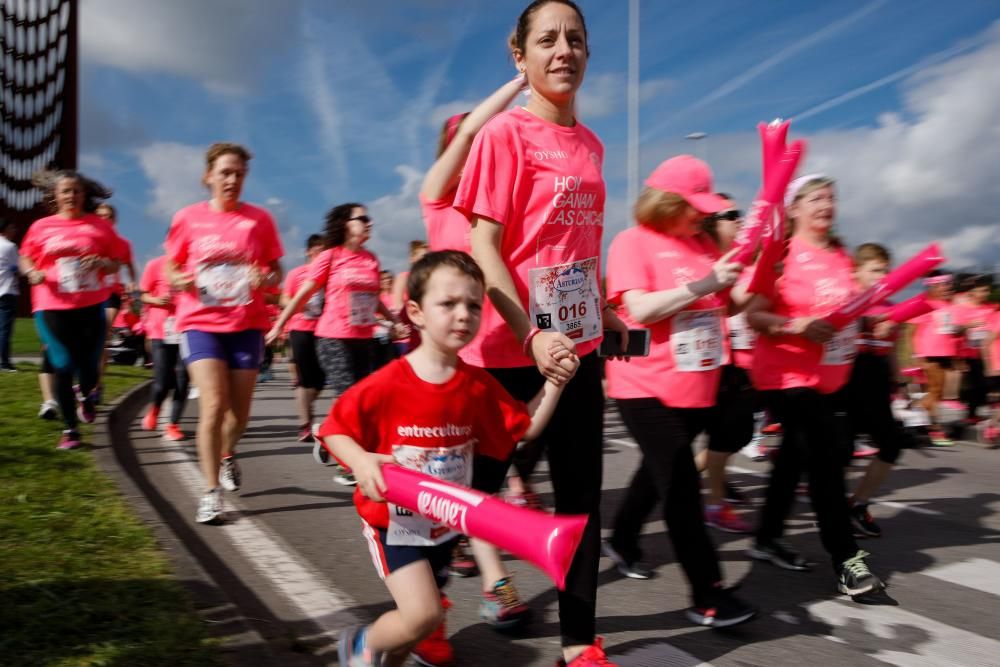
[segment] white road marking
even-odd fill
[[[943,516],[942,512],[930,509],[909,503],[890,501],[881,501],[874,501],[876,504],[902,510],[911,511],[920,514],[930,516]]]
[[[614,655],[609,656],[620,667],[712,667],[712,663],[704,662],[692,655],[667,643],[659,643],[652,645],[648,645],[622,656]]]
[[[617,439],[608,439],[604,441],[607,445],[608,444],[627,447],[632,448],[637,448],[637,442],[630,438],[619,438]]]
[[[829,600],[808,605],[806,609],[817,620],[834,626],[834,641],[858,647],[880,645],[885,647],[867,654],[874,659],[902,667],[941,667],[947,665],[984,665],[997,664],[997,657],[1000,653],[1000,642],[957,628],[943,624],[929,618],[892,606],[866,606],[846,602]],[[885,642],[872,642],[870,637],[875,637]]]
[[[921,574],[966,587],[1000,596],[1000,563],[991,560],[980,558],[973,558],[964,561],[932,568],[921,572]]]

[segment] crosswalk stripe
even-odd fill
[[[925,570],[921,574],[932,577],[951,583],[1000,596],[1000,564],[991,560],[980,558],[973,558],[961,562],[944,565]]]
[[[659,643],[642,647],[623,656],[610,656],[619,667],[712,667],[712,663],[705,662],[690,654],[667,643]]]

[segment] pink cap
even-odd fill
[[[662,162],[645,181],[645,185],[659,191],[678,194],[699,212],[708,214],[715,213],[731,207],[731,203],[714,193],[711,170],[706,163],[690,155],[680,155]]]

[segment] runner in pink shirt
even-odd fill
[[[833,233],[836,204],[833,181],[823,175],[810,175],[792,181],[785,198],[791,234],[783,262],[782,275],[766,294],[755,294],[747,308],[748,321],[759,333],[751,376],[775,418],[782,423],[784,439],[778,450],[756,539],[747,555],[792,570],[805,571],[813,565],[781,537],[803,470],[808,473],[809,493],[819,526],[820,536],[838,578],[838,590],[852,596],[883,588],[882,582],[869,569],[853,536],[844,478],[845,444],[837,437],[843,430],[835,415],[835,394],[847,381],[856,350],[856,326],[848,325],[839,331],[823,319],[850,298],[855,289],[852,262]]]
[[[995,394],[1000,394],[1000,311],[995,311],[986,324],[987,334],[982,350],[982,356],[988,391]],[[979,431],[981,440],[995,446],[1000,444],[1000,402],[994,405],[991,417],[985,424],[981,425]]]
[[[233,452],[247,424],[254,388],[263,356],[263,336],[269,325],[265,297],[266,289],[280,285],[282,247],[274,221],[266,210],[239,200],[252,155],[238,144],[218,143],[208,148],[203,181],[210,191],[212,199],[185,207],[175,214],[166,242],[166,276],[176,291],[176,325],[181,334],[181,351],[192,380],[199,389],[199,419],[196,438],[200,465],[207,489],[199,504],[196,520],[201,523],[217,523],[224,519],[221,489],[234,492],[240,488],[241,472]]]
[[[407,284],[410,273],[408,269],[399,273],[394,279],[392,289],[392,298],[390,308],[400,319],[404,324],[409,325],[404,304],[408,301]],[[398,356],[403,356],[419,345],[419,332],[411,329],[411,334],[400,338],[394,342]],[[409,241],[409,261],[411,266],[429,251],[428,243],[423,240],[418,239]]]
[[[992,287],[991,276],[979,275],[966,278],[959,287],[959,293],[966,297],[959,302],[958,298],[952,308],[959,339],[958,356],[964,366],[963,391],[963,402],[967,405],[968,413],[965,421],[966,425],[974,425],[980,421],[978,410],[986,401],[987,388],[982,360],[982,347],[987,334],[986,324],[996,309],[996,305],[988,302]]]
[[[700,479],[692,452],[692,441],[718,417],[715,410],[723,369],[729,359],[724,321],[729,312],[729,292],[744,267],[721,254],[715,242],[700,226],[704,216],[732,208],[729,201],[713,193],[710,171],[706,163],[686,154],[662,162],[649,176],[633,210],[638,224],[618,234],[610,246],[607,270],[607,297],[610,303],[622,306],[621,317],[630,328],[648,328],[651,341],[648,356],[606,361],[607,392],[616,402],[625,423],[644,455],[615,517],[613,532],[604,550],[627,577],[648,578],[650,573],[637,565],[640,555],[638,540],[650,507],[660,498],[670,540],[690,586],[693,603],[686,616],[696,624],[725,627],[751,620],[757,611],[724,588],[717,553],[707,533],[702,507]]]
[[[38,173],[34,182],[44,189],[47,202],[54,214],[36,221],[29,228],[20,247],[19,269],[32,286],[31,299],[36,327],[55,374],[55,389],[65,427],[58,445],[59,449],[73,449],[81,445],[77,418],[90,424],[95,418],[96,390],[106,329],[104,302],[109,298],[106,276],[116,272],[125,257],[125,248],[109,224],[93,213],[98,203],[112,194],[102,186],[72,170]],[[78,410],[74,389],[74,376],[78,379],[81,398]]]
[[[531,93],[526,106],[497,114],[476,134],[453,203],[471,221],[470,245],[485,274],[489,301],[485,303],[479,336],[462,351],[465,362],[489,369],[512,395],[526,401],[549,379],[567,387],[543,439],[548,454],[557,512],[589,514],[589,521],[566,581],[566,589],[558,593],[563,659],[572,667],[608,664],[595,633],[597,578],[600,548],[600,509],[603,397],[600,366],[596,353],[605,326],[625,331],[624,324],[604,305],[600,291],[601,244],[604,216],[603,146],[597,136],[575,118],[576,94],[584,78],[588,58],[587,29],[579,7],[566,0],[544,0],[531,3],[520,15],[510,45],[516,67],[526,77]],[[481,616],[497,626],[526,617],[526,608],[496,557],[483,552],[484,543],[472,541],[484,582]],[[579,370],[565,367],[553,356],[567,349],[579,354]],[[476,489],[498,492],[503,478],[473,480]]]
[[[939,271],[932,271],[924,280],[928,302],[936,308],[932,312],[913,320],[912,348],[914,356],[920,359],[927,379],[926,393],[920,403],[927,412],[931,421],[928,433],[933,444],[940,446],[949,446],[954,444],[939,423],[937,408],[943,397],[947,373],[953,370],[958,352],[958,338],[952,301],[953,297],[953,276]]]
[[[96,391],[96,400],[100,404],[102,393],[104,372],[108,362],[107,341],[110,337],[113,323],[122,307],[122,296],[126,291],[131,292],[136,289],[137,277],[133,260],[131,244],[120,234],[116,225],[117,217],[116,209],[110,203],[102,202],[95,211],[98,216],[108,221],[119,235],[126,254],[121,267],[127,270],[129,278],[128,286],[123,286],[120,279],[120,271],[113,274],[109,274],[106,278],[111,289],[109,298],[105,305],[106,319],[108,325],[105,346],[103,351],[98,384]]]

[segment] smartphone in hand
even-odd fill
[[[611,330],[604,330],[604,336],[598,351],[599,356],[603,357],[622,356],[632,356],[643,357],[649,355],[650,335],[649,329],[629,329],[628,334],[628,348],[623,351],[619,332]]]

